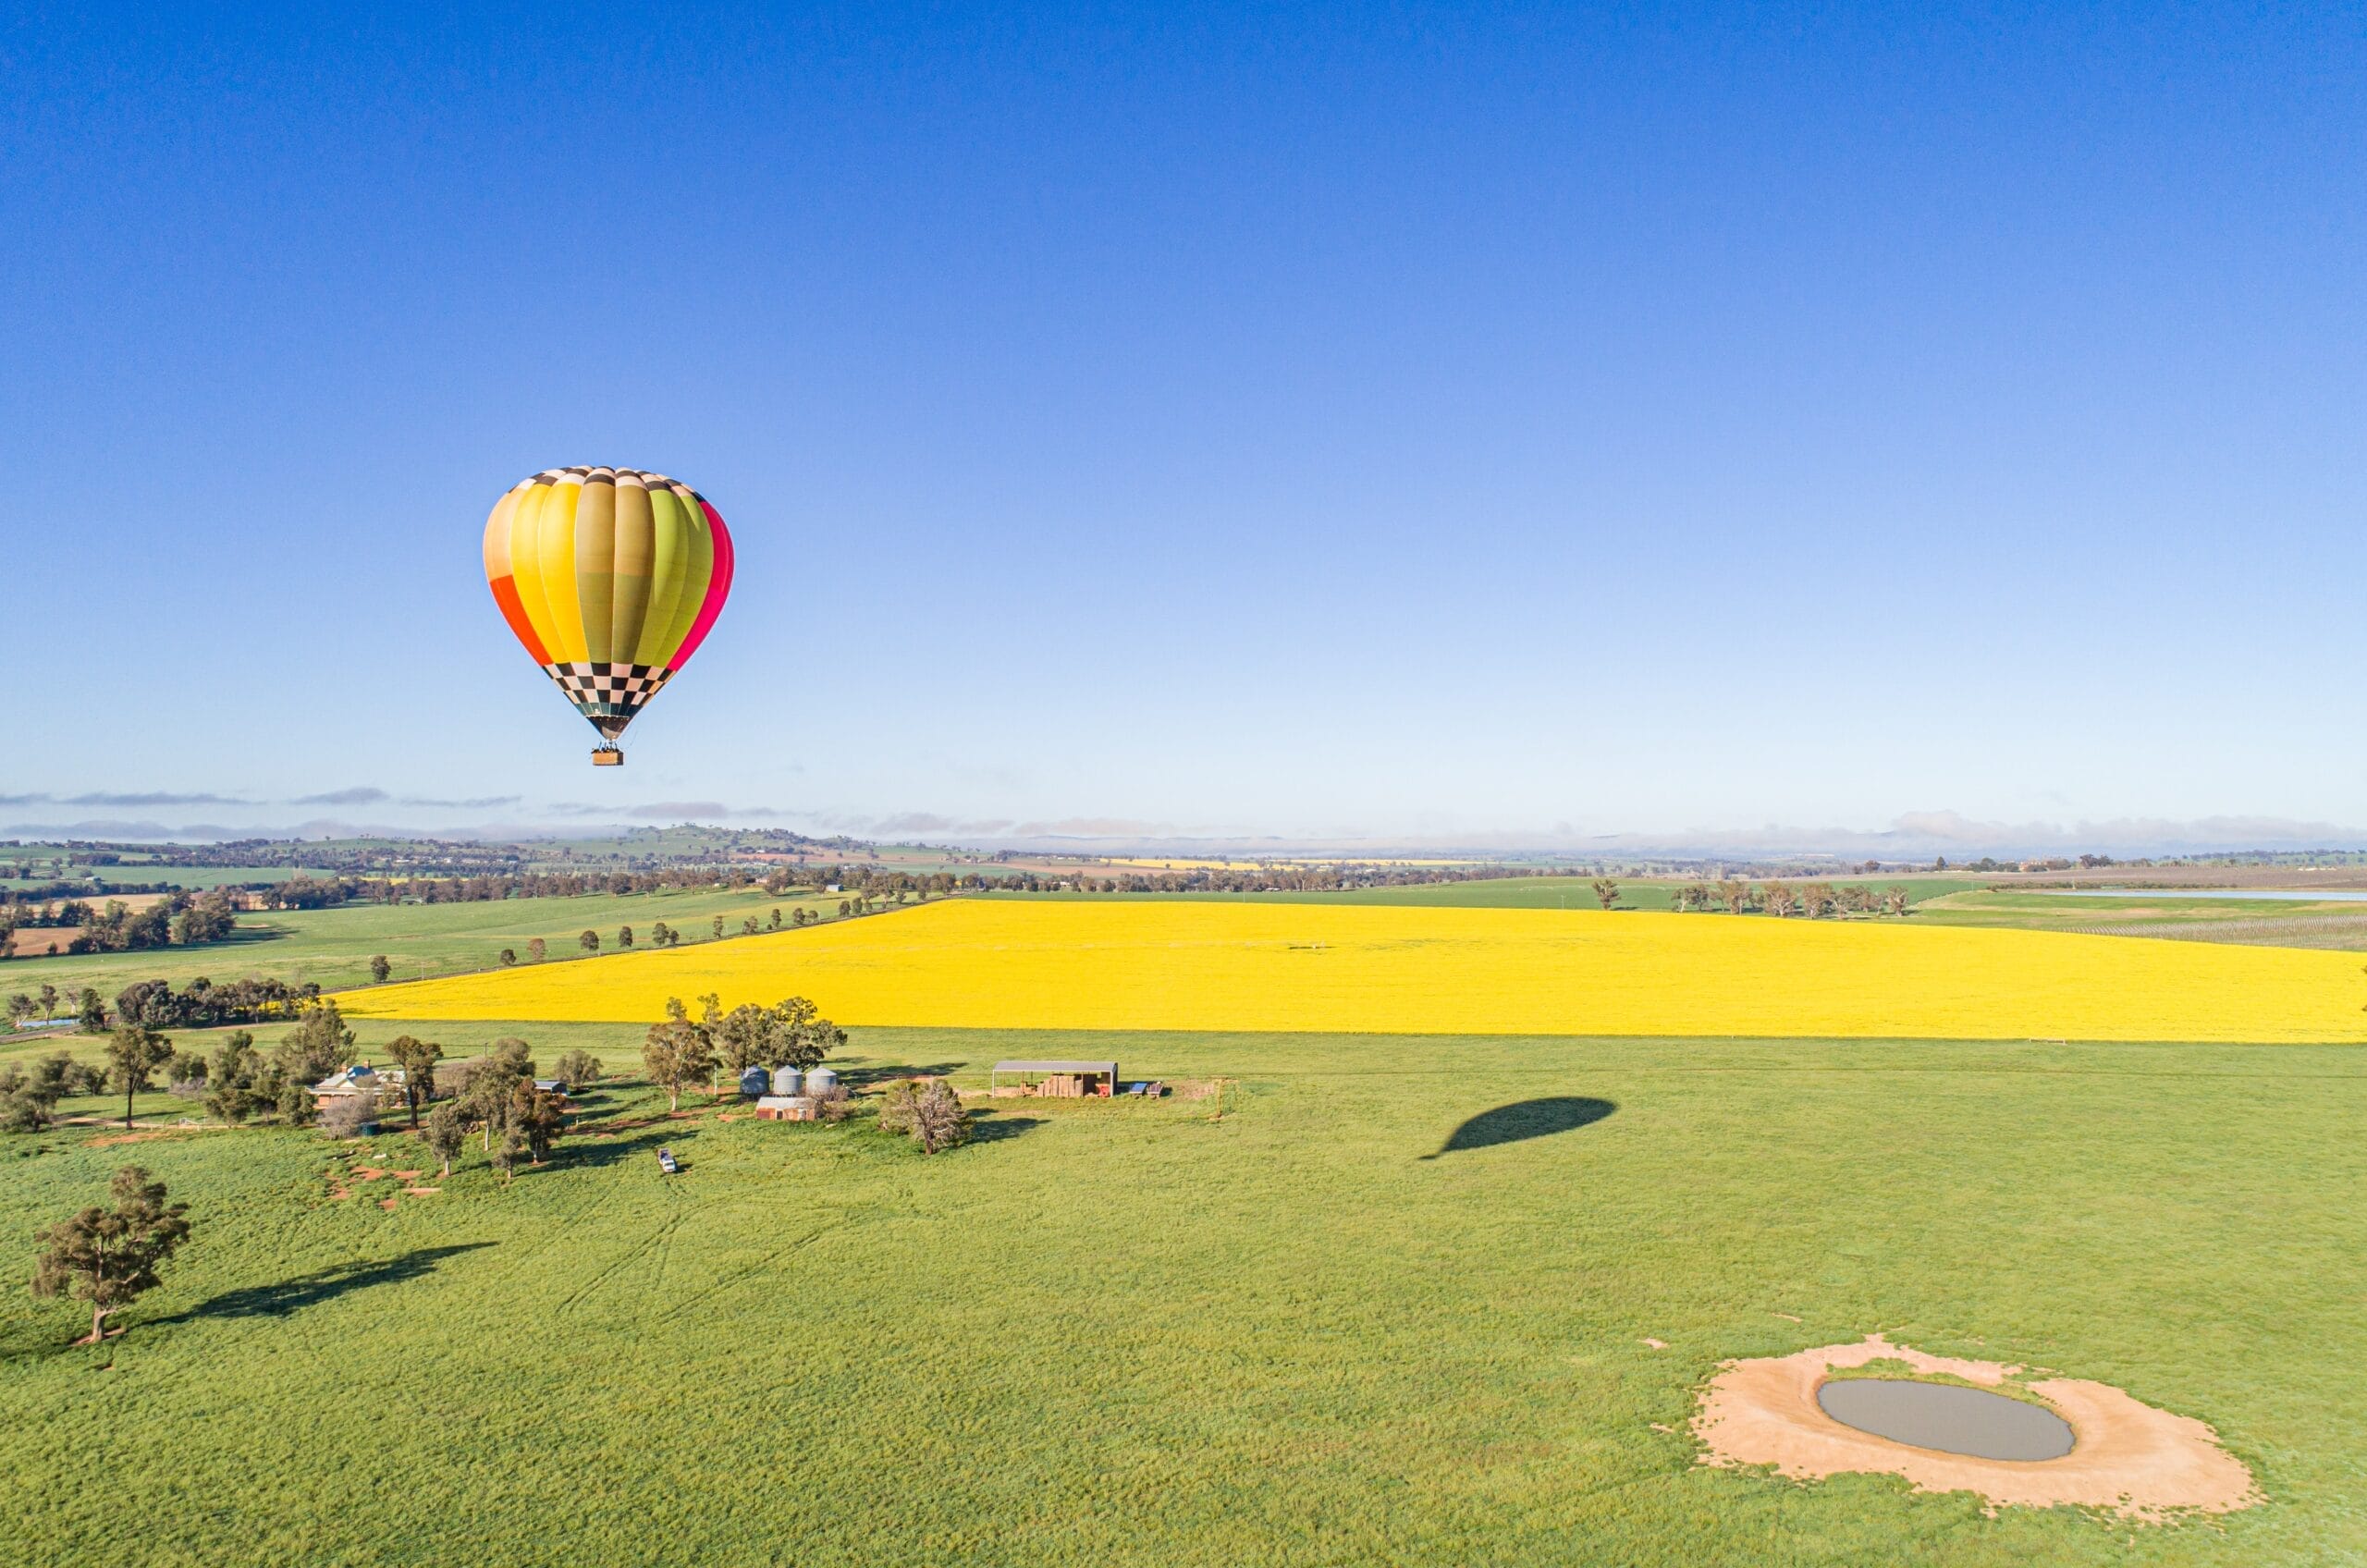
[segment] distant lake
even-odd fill
[[[2299,901],[2367,901],[2367,889],[2290,890],[2206,888],[2188,889],[2032,888],[2017,890],[2047,896],[2123,899],[2203,899]]]

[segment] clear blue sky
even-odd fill
[[[2359,594],[2367,410],[2367,25],[2357,7],[1519,9],[863,6],[791,17],[453,6],[356,18],[241,6],[18,19],[1,38],[1,442],[15,492],[0,550],[19,673],[6,689],[0,831],[42,824],[621,821],[704,803],[791,826],[1141,824],[1165,830],[1546,835],[1891,825],[1909,812],[2011,824],[2226,815],[2367,824]],[[477,541],[491,501],[533,470],[583,462],[658,468],[707,493],[741,540],[739,588],[706,648],[629,734],[625,769],[590,771],[591,733],[510,640],[482,583]]]

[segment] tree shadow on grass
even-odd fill
[[[247,1287],[217,1295],[178,1315],[154,1320],[161,1326],[206,1317],[250,1318],[286,1318],[300,1309],[324,1303],[358,1290],[414,1280],[429,1274],[446,1258],[496,1245],[490,1241],[419,1249],[390,1259],[340,1264],[271,1284]]]
[[[968,1065],[964,1060],[936,1063],[884,1063],[874,1066],[848,1066],[839,1070],[840,1083],[851,1089],[866,1087],[906,1079],[928,1077],[943,1078]]]
[[[1437,1152],[1420,1158],[1427,1161],[1445,1155],[1570,1132],[1603,1120],[1617,1109],[1613,1102],[1594,1097],[1551,1096],[1510,1103],[1473,1116],[1458,1126]]]

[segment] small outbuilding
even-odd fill
[[[997,1062],[990,1071],[989,1093],[999,1096],[1021,1096],[1056,1097],[1110,1097],[1116,1091],[1119,1066],[1114,1060],[1018,1060]]]

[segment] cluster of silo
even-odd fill
[[[791,1065],[772,1069],[768,1078],[762,1068],[753,1068],[742,1076],[742,1094],[756,1098],[756,1114],[761,1119],[779,1121],[816,1121],[820,1101],[832,1097],[838,1088],[838,1073],[825,1066],[803,1071]]]

